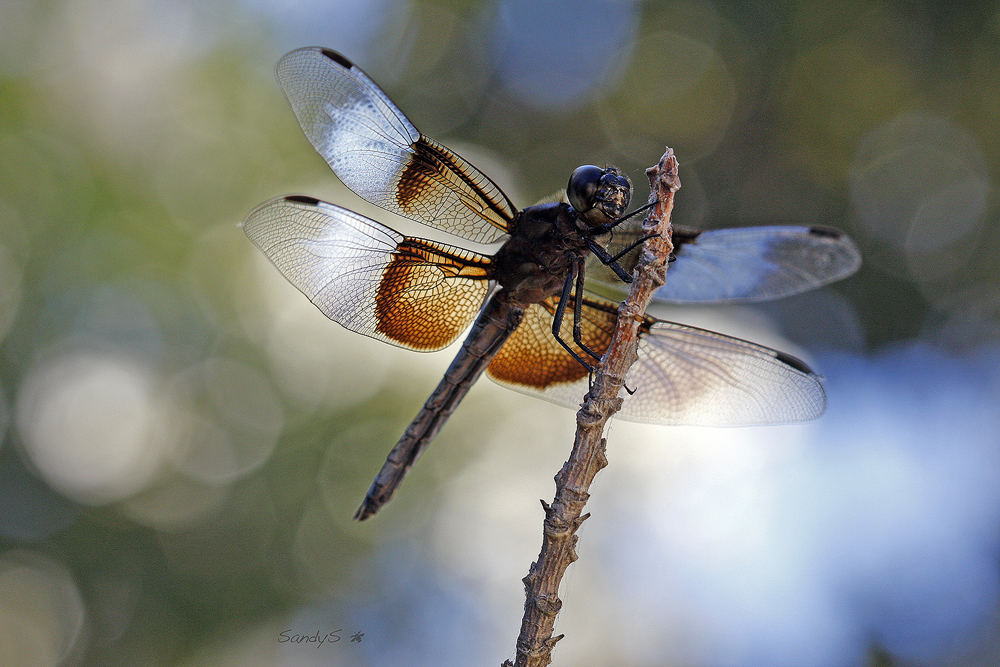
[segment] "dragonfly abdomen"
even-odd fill
[[[501,290],[488,304],[478,317],[458,353],[439,384],[391,451],[354,517],[358,520],[364,520],[372,516],[389,501],[406,474],[434,438],[473,384],[482,374],[509,336],[519,325],[524,315],[524,307],[505,298],[507,293]]]

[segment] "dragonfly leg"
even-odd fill
[[[560,299],[553,317],[552,334],[562,347],[576,360],[592,374],[594,370],[593,365],[585,361],[561,336],[561,328],[565,315],[566,305],[573,296],[573,288],[578,279],[577,275],[583,275],[577,263],[574,263],[574,267],[566,279]],[[580,320],[581,300],[578,294],[573,308],[575,318],[573,337],[579,347],[598,361],[601,357],[595,353],[582,343],[582,333],[580,329]]]
[[[603,264],[607,266],[625,283],[631,283],[633,279],[608,251],[593,239],[588,239],[587,243],[588,247],[593,253]]]

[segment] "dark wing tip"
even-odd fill
[[[824,226],[809,227],[809,235],[820,238],[828,239],[840,245],[842,257],[842,271],[835,279],[844,278],[856,272],[862,264],[861,252],[852,238],[840,230],[832,227]]]
[[[832,227],[819,225],[820,226],[813,226],[809,228],[809,234],[820,237],[826,238],[839,239],[843,238],[846,235],[838,229]]]
[[[806,363],[794,356],[780,351],[776,351],[776,359],[781,362],[803,373],[810,375],[816,375]]]
[[[332,60],[344,68],[349,70],[354,66],[352,62],[338,52],[325,48],[319,49],[323,55],[329,59]]]
[[[316,206],[320,204],[320,200],[306,195],[290,195],[283,198],[287,201],[296,203],[300,203],[312,206]]]

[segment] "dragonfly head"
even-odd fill
[[[590,226],[594,227],[614,222],[622,216],[629,205],[632,189],[632,185],[627,175],[613,166],[602,168],[592,165],[586,165],[576,168],[569,179],[566,191],[567,197],[571,205]]]

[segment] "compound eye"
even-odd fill
[[[566,190],[568,200],[572,207],[579,213],[583,213],[594,207],[596,198],[604,172],[601,168],[591,165],[583,165],[574,170],[570,177]]]

